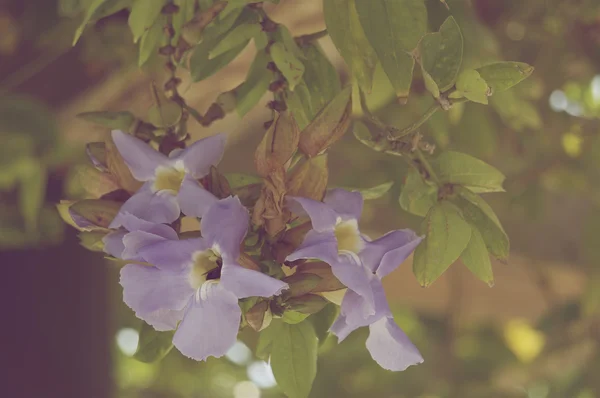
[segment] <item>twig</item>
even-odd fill
[[[314,33],[303,35],[296,37],[295,40],[298,46],[303,47],[314,41],[315,41],[328,35],[328,33],[326,29],[322,30]]]

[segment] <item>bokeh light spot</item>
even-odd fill
[[[254,383],[261,388],[266,389],[274,387],[277,384],[274,377],[273,372],[270,365],[263,361],[256,361],[248,366],[247,370],[247,374],[250,380]]]
[[[135,329],[129,328],[123,328],[118,331],[116,335],[116,339],[117,345],[122,352],[127,356],[132,356],[136,352],[139,339],[139,333]]]

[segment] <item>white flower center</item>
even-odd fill
[[[203,285],[204,282],[206,282],[210,272],[217,269],[219,267],[220,257],[213,249],[207,249],[209,250],[195,252],[192,257],[192,265],[189,277],[189,281],[191,286],[196,289]]]
[[[185,170],[181,167],[175,167],[159,166],[155,172],[155,178],[153,186],[153,190],[156,192],[164,190],[174,191],[172,192],[178,193],[182,182],[185,176]]]
[[[363,242],[359,233],[357,220],[352,219],[350,220],[342,221],[338,219],[334,232],[338,243],[338,251],[342,252],[342,251],[346,252],[359,253],[363,247]]]

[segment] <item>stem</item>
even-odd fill
[[[432,180],[439,184],[440,184],[440,181],[428,160],[426,158],[421,150],[417,148],[415,151],[416,157],[422,165],[429,175]]]

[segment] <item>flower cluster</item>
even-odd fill
[[[274,317],[286,320],[286,313],[292,312],[304,318],[320,311],[327,303],[331,291],[344,291],[339,314],[329,330],[341,341],[356,329],[368,326],[370,331],[366,346],[374,360],[386,369],[399,371],[423,361],[418,350],[394,321],[380,281],[403,262],[422,240],[411,230],[395,230],[373,241],[359,232],[358,223],[364,205],[361,193],[338,189],[322,190],[322,194],[312,188],[324,184],[306,178],[313,166],[296,165],[304,171],[286,174],[283,164],[290,168],[291,153],[283,157],[263,150],[265,161],[258,162],[263,184],[248,184],[234,190],[215,169],[225,149],[225,136],[218,135],[200,140],[183,149],[172,150],[167,156],[143,141],[121,131],[113,131],[111,142],[118,151],[104,154],[106,159],[93,158],[93,162],[120,187],[120,195],[110,192],[98,199],[66,204],[71,223],[82,231],[101,231],[102,249],[123,264],[120,280],[124,301],[138,317],[159,331],[175,330],[173,345],[185,356],[198,360],[223,356],[235,342],[239,328],[249,326],[258,331],[265,329]],[[199,219],[199,231],[180,232],[182,217]],[[123,183],[128,172],[137,185]],[[310,186],[310,190],[298,189],[299,185]]]

